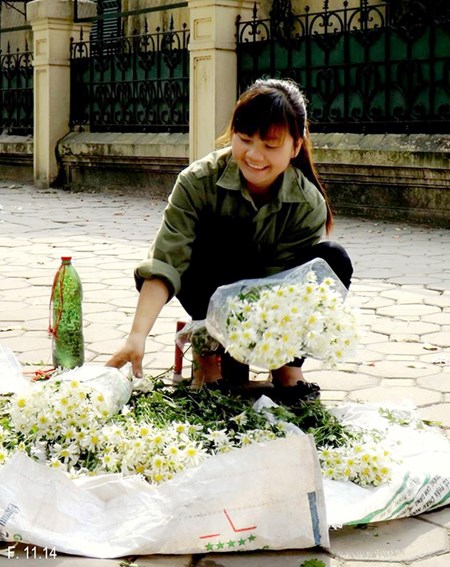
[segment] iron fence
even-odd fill
[[[91,131],[188,132],[189,78],[189,55],[188,51],[189,31],[185,23],[179,30],[174,30],[174,20],[171,16],[167,30],[158,26],[151,32],[146,16],[148,12],[165,11],[188,4],[184,3],[160,8],[150,8],[125,12],[108,11],[108,21],[120,21],[118,34],[111,24],[105,25],[105,8],[106,0],[95,20],[96,24],[89,38],[80,37],[78,41],[71,40],[71,125],[72,129],[88,127]],[[142,32],[125,33],[129,15],[139,16]]]
[[[238,80],[240,93],[255,79],[262,76],[290,77],[300,84],[308,100],[312,130],[326,132],[361,132],[372,133],[397,132],[450,133],[450,88],[450,6],[446,0],[396,0],[374,3],[362,0],[355,6],[344,0],[341,9],[330,10],[328,1],[324,1],[322,10],[313,14],[307,6],[303,13],[295,15],[288,0],[274,0],[269,19],[259,19],[255,5],[251,21],[237,21]]]
[[[30,0],[0,0],[0,132],[7,134],[28,135],[33,133],[33,55],[28,45],[27,34],[32,28],[26,21],[26,6]]]

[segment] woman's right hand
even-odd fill
[[[142,378],[143,374],[142,364],[145,350],[145,336],[130,334],[122,348],[118,351],[106,362],[106,366],[121,368],[127,363],[131,363],[133,376],[137,378]]]
[[[145,341],[156,319],[169,297],[169,290],[167,285],[164,280],[155,278],[145,280],[140,291],[138,303],[132,326],[131,331],[124,345],[105,365],[120,368],[129,362],[131,362],[133,375],[140,379],[143,375],[142,363],[145,351]]]

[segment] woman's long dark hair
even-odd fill
[[[305,99],[297,84],[291,80],[271,79],[258,79],[239,97],[226,133],[218,141],[230,143],[233,133],[238,132],[251,136],[257,133],[264,140],[271,128],[275,125],[287,127],[295,143],[302,139],[301,148],[297,156],[292,159],[292,164],[301,170],[305,177],[317,187],[325,199],[327,210],[326,232],[330,234],[333,224],[333,216],[326,191],[319,179],[317,171],[312,155],[312,149],[309,137],[309,132]]]

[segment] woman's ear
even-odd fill
[[[300,151],[301,147],[303,143],[303,139],[301,138],[299,138],[295,143],[294,141],[294,145],[291,159],[293,159],[297,157]]]

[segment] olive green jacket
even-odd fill
[[[208,218],[211,226],[225,217],[232,223],[227,226],[238,225],[240,221],[249,223],[253,240],[264,267],[264,276],[281,271],[290,265],[296,250],[317,243],[323,236],[327,213],[325,201],[319,190],[296,168],[290,165],[284,173],[280,189],[272,201],[258,208],[254,203],[246,187],[237,164],[232,157],[230,147],[214,152],[193,163],[180,173],[168,201],[160,228],[149,250],[148,258],[138,265],[135,272],[136,284],[139,290],[144,279],[155,277],[163,278],[170,284],[172,294],[177,294],[181,286],[181,276],[189,266],[196,237],[200,234],[199,227],[202,219]],[[209,259],[205,258],[206,266]]]

